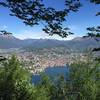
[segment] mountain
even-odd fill
[[[28,45],[32,42],[28,42],[31,40],[21,40],[11,35],[12,34],[4,35],[0,34],[0,49],[5,49],[16,48],[20,48]]]
[[[93,38],[90,37],[86,38],[81,37],[77,37],[73,39],[67,42],[66,41],[66,46],[67,46],[72,49],[82,50],[83,48],[83,50],[87,48],[89,48],[100,47],[100,42],[99,44],[100,41],[97,41]],[[98,39],[100,40],[100,38]]]
[[[51,39],[27,39],[21,40],[11,35],[0,35],[0,49],[4,49],[17,48],[22,48],[27,49],[27,48],[31,49],[30,48],[32,49],[37,48],[35,49],[39,48],[37,49],[47,48],[62,47],[63,47],[75,50],[81,50],[83,49],[96,47],[100,46],[100,42],[99,44],[95,39],[91,38],[87,38],[77,37],[71,40],[67,41],[63,41]]]
[[[21,40],[18,39],[11,35],[4,35],[0,34],[0,48],[4,48],[2,49],[7,48],[5,49],[12,48],[16,48],[20,46]]]
[[[81,37],[75,37],[75,38],[71,40],[75,41],[82,41],[84,39]]]

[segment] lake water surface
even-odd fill
[[[60,75],[64,75],[66,77],[69,71],[67,66],[64,66],[60,67],[50,67],[45,69],[44,73],[50,77],[53,77],[54,78]],[[40,75],[33,75],[32,78],[32,83],[36,84],[37,83],[41,80],[41,79]]]

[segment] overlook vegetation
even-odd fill
[[[62,75],[58,76],[55,80],[51,78],[45,74],[41,74],[41,81],[37,84],[32,83],[32,74],[27,70],[25,66],[23,66],[22,62],[18,60],[18,58],[13,55],[12,57],[6,59],[1,56],[0,57],[3,59],[0,59],[0,100],[100,100],[100,57],[99,57],[95,59],[90,54],[85,60],[81,61],[80,59],[75,59],[75,62],[71,63],[69,67],[69,72],[67,78],[66,78]],[[15,16],[21,20],[22,20],[25,25],[28,25],[32,27],[32,26],[42,24],[42,29],[43,31],[51,36],[53,35],[57,35],[63,38],[67,37],[69,35],[73,34],[73,32],[71,32],[69,27],[65,27],[63,26],[63,22],[65,22],[67,18],[66,17],[72,12],[77,12],[82,6],[81,0],[64,0],[64,6],[65,7],[60,10],[58,10],[52,7],[48,7],[44,4],[43,0],[0,0],[0,7],[4,7],[10,10],[10,14],[11,16]],[[88,33],[85,37],[84,35],[85,40],[87,37],[93,38],[95,39],[97,44],[99,44],[100,40],[97,39],[100,38],[100,26],[94,27],[89,26],[91,27],[87,28]],[[5,46],[9,48],[9,44],[11,43],[7,42],[11,39],[13,39],[12,45],[20,47],[18,46],[22,43],[23,44],[21,40],[14,38],[11,33],[1,29],[0,34],[0,38],[2,35],[7,36],[6,41],[7,45]],[[91,3],[98,5],[100,4],[100,0],[87,0]],[[76,47],[80,46],[84,47],[84,45],[78,44],[74,41],[73,41],[68,45],[71,46],[75,43]],[[96,51],[100,52],[100,46],[96,47],[93,47],[92,52]],[[94,14],[94,15],[98,16],[100,15],[100,11],[99,11]],[[10,34],[11,38],[8,38]],[[56,53],[62,53],[60,51]],[[5,44],[5,41],[2,42]],[[30,41],[26,42],[28,43],[29,42],[30,44]],[[2,41],[2,37],[1,39],[0,41]],[[26,43],[24,40],[24,44]],[[32,51],[33,49],[30,48]],[[2,47],[4,46],[3,44]],[[41,45],[44,46],[46,45]]]
[[[87,61],[79,61],[79,60],[69,66],[70,71],[66,80],[64,77],[65,76],[59,76],[59,77],[56,81],[56,82],[49,77],[44,74],[41,75],[42,78],[39,84],[35,85],[33,84],[35,83],[31,83],[31,75],[21,64],[15,56],[13,56],[7,60],[0,63],[0,100],[99,100],[100,98],[100,63],[97,62],[90,58],[87,58]]]

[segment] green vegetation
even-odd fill
[[[33,98],[30,96],[33,90],[32,89],[32,85],[30,83],[29,75],[27,71],[21,67],[19,62],[16,58],[15,56],[11,56],[13,57],[7,61],[3,62],[0,66],[0,100],[22,100],[23,97],[23,100],[33,100],[29,98]]]
[[[57,78],[56,82],[52,80],[47,76],[42,74],[42,78],[40,83],[36,85],[32,84],[31,81],[31,75],[21,64],[14,55],[11,58],[7,60],[4,58],[0,60],[1,61],[0,66],[0,100],[100,100],[100,62],[89,58],[90,59],[85,59],[85,61],[76,61],[75,63],[71,64],[69,68],[70,70],[68,78],[69,79],[65,79],[64,76],[59,76],[59,78]],[[60,10],[57,10],[51,7],[46,7],[42,0],[1,0],[0,2],[0,6],[2,6],[6,7],[11,11],[10,15],[15,16],[22,20],[25,24],[30,26],[39,25],[41,21],[43,25],[43,31],[52,36],[53,35],[58,35],[64,38],[71,34],[73,34],[70,30],[69,28],[63,27],[63,22],[66,21],[66,16],[68,16],[70,12],[77,12],[81,6],[81,0],[65,0],[65,7]],[[97,37],[100,37],[100,26],[96,26],[98,27],[94,27],[86,28],[89,32],[87,37],[93,37],[97,39]],[[100,0],[89,0],[91,3],[100,4]],[[3,35],[13,34],[6,31],[0,31]],[[100,51],[100,47],[96,48],[95,47],[93,51]],[[100,12],[97,12],[96,16],[100,16]],[[100,61],[100,57],[99,60]]]
[[[14,55],[11,58],[5,61],[1,62],[0,67],[0,100],[100,100],[100,63],[97,62],[92,59],[87,59],[87,61],[77,61],[71,65],[69,66],[70,71],[69,75],[67,79],[64,78],[64,76],[58,76],[60,77],[56,79],[56,83],[54,80],[52,80],[47,76],[43,74],[41,77],[42,77],[42,79],[40,83],[36,85],[32,84],[31,81],[31,74],[29,74],[29,72],[25,70],[25,68],[21,66],[21,64]]]
[[[71,91],[75,93],[79,93],[77,95],[79,96],[77,97],[81,99],[79,100],[99,100],[100,98],[99,94],[100,90],[100,78],[99,80],[100,76],[100,63],[96,62],[92,60],[88,60],[87,62],[79,61],[78,62],[71,65],[71,69],[70,73],[71,71],[70,76],[70,80],[68,84],[70,86],[68,86],[70,90]]]

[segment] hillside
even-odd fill
[[[6,49],[17,48],[21,48],[26,50],[27,48],[27,50],[36,49],[42,49],[46,48],[49,49],[47,48],[51,49],[49,48],[61,47],[72,50],[85,50],[87,48],[91,48],[100,46],[100,45],[97,41],[92,38],[87,38],[77,37],[74,39],[68,41],[64,41],[49,39],[29,39],[21,40],[11,35],[0,35],[0,49]]]

